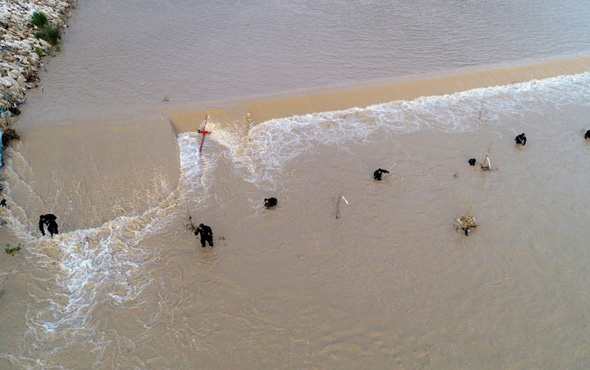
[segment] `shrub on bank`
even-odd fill
[[[31,21],[39,30],[35,34],[35,38],[42,39],[48,42],[52,45],[56,45],[61,37],[59,29],[52,27],[48,24],[48,20],[45,14],[41,12],[34,12]]]
[[[59,39],[61,38],[59,30],[55,28],[49,26],[45,26],[47,27],[44,27],[39,31],[35,33],[35,37],[46,41],[53,45],[57,44]]]
[[[32,23],[39,28],[40,28],[44,27],[48,25],[48,19],[46,15],[44,13],[35,11],[32,15]]]

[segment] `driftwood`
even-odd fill
[[[188,210],[187,208],[187,213],[189,217],[188,216],[189,224],[186,225],[187,228],[192,231],[196,230],[196,228],[192,220],[192,216]]]

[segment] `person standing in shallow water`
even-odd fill
[[[265,198],[264,201],[264,206],[268,209],[269,209],[277,205],[278,201],[276,198],[272,197],[270,198]]]
[[[44,226],[47,225],[47,230],[50,234],[52,238],[54,234],[58,234],[58,226],[56,222],[57,217],[55,215],[51,214],[47,214],[45,215],[41,215],[39,221],[39,228],[43,236],[45,236],[45,233]]]
[[[212,248],[213,246],[213,236],[212,229],[208,226],[205,225],[201,223],[196,229],[194,233],[195,235],[199,235],[200,233],[200,239],[203,249],[205,246],[207,241]]]
[[[526,139],[525,133],[523,133],[515,137],[515,140],[516,144],[526,145],[527,137]]]
[[[380,181],[382,180],[382,177],[383,173],[389,173],[389,171],[384,169],[379,168],[379,169],[374,172],[374,179]]]

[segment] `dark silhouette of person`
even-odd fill
[[[523,146],[526,145],[527,137],[526,139],[525,133],[523,133],[515,137],[515,140],[516,144],[522,144]]]
[[[265,198],[264,201],[264,206],[268,209],[269,209],[277,205],[278,202],[276,198],[272,197],[270,198]]]
[[[585,134],[585,139],[589,139],[590,137],[590,130],[588,130]]]
[[[5,207],[7,207],[6,201],[7,200],[3,198],[0,202],[0,206]]]
[[[50,234],[52,238],[54,234],[58,234],[58,226],[56,222],[57,217],[55,215],[51,214],[47,214],[45,215],[41,215],[39,221],[39,228],[43,236],[45,236],[45,233],[44,226],[47,226],[47,230]]]
[[[475,166],[476,162],[476,159],[474,158],[472,158],[468,160],[468,162],[471,166]]]
[[[212,248],[213,246],[213,236],[212,229],[208,226],[205,225],[201,223],[196,229],[194,233],[195,235],[199,235],[200,233],[200,240],[203,248],[204,248],[206,243],[207,241]]]
[[[379,168],[379,169],[374,172],[374,179],[380,181],[382,180],[382,174],[385,173],[389,173],[389,171],[384,169]]]

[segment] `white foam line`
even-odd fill
[[[369,136],[377,130],[402,133],[434,129],[446,132],[460,132],[476,130],[481,124],[501,124],[508,117],[517,117],[541,106],[561,105],[572,103],[590,104],[590,73],[577,74],[502,86],[481,88],[446,95],[422,97],[411,101],[398,101],[370,106],[364,109],[356,108],[340,111],[318,113],[271,120],[253,127],[244,140],[236,134],[217,128],[214,140],[229,149],[236,168],[245,170],[247,180],[266,190],[274,189],[278,175],[287,163],[316,146],[321,145],[339,146],[347,141],[367,142]]]
[[[33,265],[50,270],[55,277],[53,298],[43,300],[46,306],[26,314],[28,329],[26,336],[32,340],[31,348],[44,348],[45,354],[56,353],[71,343],[95,336],[99,321],[93,319],[93,313],[101,303],[107,300],[117,305],[122,305],[136,300],[154,280],[147,279],[142,281],[136,280],[136,272],[145,261],[159,256],[159,250],[150,252],[142,249],[140,245],[142,240],[164,228],[174,216],[174,210],[186,201],[190,190],[199,185],[201,170],[198,151],[199,139],[190,135],[180,135],[179,140],[181,167],[181,175],[178,188],[158,205],[137,216],[121,216],[96,228],[73,231],[57,235],[52,238],[38,238],[32,234],[29,224],[24,211],[17,204],[11,203],[11,208],[2,210],[9,227],[22,240],[28,244],[26,255]],[[56,343],[53,347],[47,343]]]

